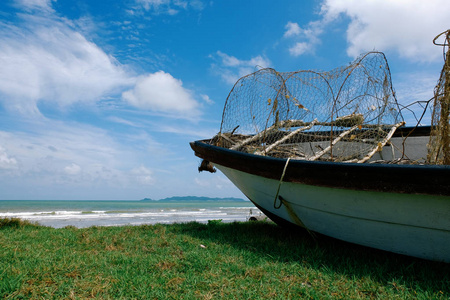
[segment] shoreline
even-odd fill
[[[25,220],[36,221],[43,225],[60,228],[70,225],[82,228],[93,226],[110,226],[151,224],[162,223],[168,224],[176,222],[186,222],[195,221],[204,223],[212,219],[221,219],[225,222],[240,221],[245,221],[253,210],[257,215],[260,211],[249,201],[169,201],[165,202],[155,201],[94,201],[90,202],[80,201],[34,201],[22,202],[10,201],[3,202],[0,208],[0,218],[5,217],[19,218]]]

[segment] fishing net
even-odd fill
[[[263,69],[239,79],[229,94],[224,108],[220,132],[211,142],[216,145],[243,152],[276,157],[309,160],[318,160],[361,163],[368,160],[388,143],[396,129],[404,124],[392,87],[389,68],[384,54],[379,52],[370,52],[358,58],[350,65],[327,72],[312,71],[278,72],[273,69]]]
[[[433,42],[437,45],[444,46],[443,50],[445,63],[441,72],[440,78],[434,92],[434,106],[432,115],[430,139],[428,146],[428,163],[433,164],[439,164],[450,165],[450,96],[450,52],[447,50],[450,43],[450,30],[447,31],[442,33],[435,38]],[[437,42],[437,39],[443,36],[446,38],[442,44]]]

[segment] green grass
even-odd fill
[[[349,244],[319,235],[313,238],[305,231],[287,231],[271,223],[259,222],[227,223],[211,222],[207,224],[192,223],[184,224],[78,228],[72,227],[54,229],[12,219],[0,219],[0,298],[11,299],[84,299],[88,298],[111,299],[295,299],[304,298],[321,299],[325,298],[352,299],[450,299],[450,264],[431,262]]]

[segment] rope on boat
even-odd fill
[[[277,205],[277,201],[279,194],[280,189],[285,175],[286,170],[290,160],[290,157],[288,157],[286,162],[280,179],[277,190],[274,201],[274,207],[275,209],[279,209],[282,206],[283,202],[281,199],[279,205]]]
[[[315,241],[315,236],[313,232],[309,230],[306,226],[297,215],[294,211],[289,202],[285,200],[282,196],[279,195],[280,190],[286,171],[288,165],[291,158],[287,158],[281,177],[278,186],[274,201],[274,207],[275,209],[279,209],[284,204],[289,215],[296,225],[297,225],[304,228],[311,236]],[[278,206],[277,204],[277,200],[278,198],[280,202]]]

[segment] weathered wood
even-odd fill
[[[349,127],[357,125],[362,125],[364,121],[364,116],[361,114],[352,114],[336,118],[336,120],[330,123],[330,126],[347,127]]]
[[[314,120],[316,125],[328,126],[349,127],[356,125],[361,125],[370,127],[374,127],[374,125],[363,125],[364,120],[364,116],[361,114],[351,114],[345,116],[336,118],[336,120],[329,122],[319,122],[316,120],[318,119]],[[285,120],[280,122],[279,123],[279,127],[289,128],[292,127],[308,126],[312,122],[305,122],[302,120]],[[375,125],[378,126],[380,125]]]
[[[280,127],[285,128],[296,127],[300,125],[298,124],[303,124],[300,126],[306,126],[313,122],[306,122],[306,123],[300,120],[285,120],[287,121],[282,121],[277,124],[275,124],[268,128],[259,132],[256,134],[236,144],[229,149],[232,150],[236,150],[243,146],[244,146],[256,140],[265,134],[267,134],[271,131],[275,129]]]
[[[220,134],[220,138],[222,138],[231,143],[231,144],[235,144],[235,141],[231,140],[232,139],[228,137],[224,134]]]
[[[358,128],[361,125],[354,125],[354,126],[340,134],[337,138],[332,141],[331,145],[319,152],[315,155],[309,158],[308,160],[313,161],[319,158],[325,154],[325,153],[329,152],[336,143],[340,141],[343,137],[347,135],[351,132]]]
[[[244,140],[239,143],[236,144],[229,149],[231,150],[236,150],[243,146],[244,146],[256,140],[266,133],[266,132],[270,130],[275,126],[273,126],[265,130],[261,131],[255,135],[248,138]]]
[[[315,119],[308,125],[297,129],[291,132],[287,135],[277,141],[266,148],[264,152],[267,153],[271,151],[274,148],[285,141],[293,136],[298,133],[309,129],[313,127],[317,122],[317,119]]]
[[[376,147],[362,159],[356,162],[359,163],[363,163],[370,159],[375,153],[381,151],[382,149],[386,144],[392,137],[397,128],[398,128],[404,125],[406,123],[404,122],[399,122],[393,126],[388,134],[381,142],[376,145]]]

